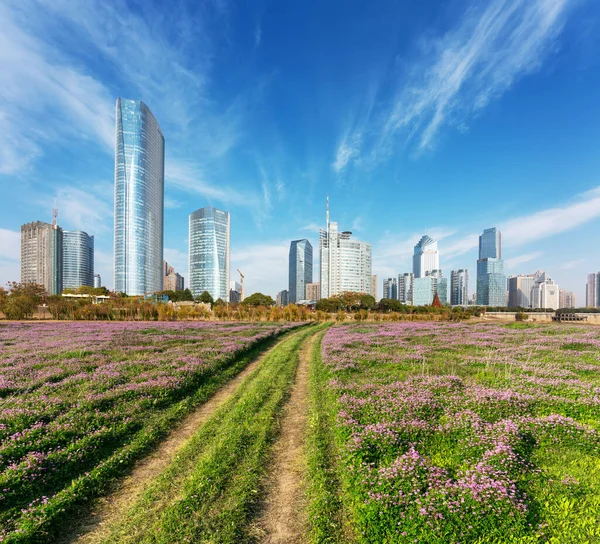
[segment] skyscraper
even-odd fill
[[[397,278],[388,278],[383,281],[383,293],[382,298],[387,299],[393,299],[397,301],[398,297]]]
[[[177,273],[174,268],[167,263],[167,261],[163,261],[163,284],[162,291],[180,291],[184,290],[184,277]]]
[[[141,295],[160,291],[162,287],[164,192],[164,139],[160,126],[150,110],[142,101],[118,98],[116,106],[115,187],[115,289],[131,295]]]
[[[560,289],[559,294],[559,308],[576,308],[575,301],[575,295],[573,292],[569,292],[563,289]]]
[[[479,258],[477,262],[477,304],[487,306],[506,306],[506,278],[503,271],[503,261],[501,257],[501,233],[495,228],[485,229],[479,240]]]
[[[378,295],[378,276],[376,275],[372,275],[371,278],[371,289],[370,293],[377,302],[379,300]]]
[[[327,229],[320,229],[320,272],[321,298],[327,298],[348,291],[352,292],[371,293],[372,251],[371,245],[351,238],[352,233],[348,231],[338,232],[338,223],[329,221],[329,207],[327,203]]]
[[[61,294],[63,290],[63,231],[54,221],[52,225],[39,221],[21,225],[21,283],[35,283],[43,286],[49,295]]]
[[[414,273],[405,273],[398,276],[398,299],[401,303],[409,305],[413,305],[413,291]]]
[[[531,292],[536,280],[544,273],[539,270],[533,274],[527,275],[521,274],[517,276],[508,277],[508,307],[513,308],[532,308]]]
[[[229,302],[230,242],[230,213],[208,206],[193,212],[189,217],[189,288],[195,297],[207,290],[215,300],[220,299]]]
[[[445,305],[448,303],[448,279],[443,277],[442,269],[434,269],[427,275],[432,277],[434,282],[433,285],[434,293],[437,292],[441,303]]]
[[[305,295],[305,299],[309,301],[317,301],[321,298],[320,291],[320,282],[313,282],[306,285]]]
[[[531,291],[531,307],[535,309],[559,309],[560,305],[559,289],[556,283],[543,271],[536,280]]]
[[[451,270],[451,305],[468,305],[468,270],[465,269]]]
[[[77,288],[81,286],[94,286],[94,237],[82,231],[63,231],[63,289],[70,288]]]
[[[414,278],[420,278],[425,277],[427,273],[440,268],[439,263],[439,254],[437,242],[425,234],[414,247],[413,264],[413,270]]]
[[[292,241],[290,245],[289,256],[289,303],[295,303],[304,299],[307,284],[312,283],[313,275],[313,249],[311,243],[306,239]]]
[[[588,274],[587,278],[586,291],[586,307],[594,308],[599,307],[600,283],[600,272],[596,273],[592,273]]]
[[[102,283],[101,276],[100,274],[94,274],[94,288],[98,288],[102,287]]]
[[[278,292],[276,296],[276,305],[281,307],[285,307],[286,306],[290,303],[289,298],[289,294],[288,290],[283,290],[279,292]]]

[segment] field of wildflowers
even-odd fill
[[[295,326],[274,324],[160,323],[160,329],[143,322],[93,323],[9,323],[0,325],[0,542],[37,542],[51,538],[56,524],[67,517],[72,508],[99,493],[132,462],[155,445],[179,419],[204,400],[244,362],[242,357],[252,348]]]
[[[339,519],[349,540],[368,543],[415,542],[426,543],[541,542],[564,543],[600,542],[600,329],[588,327],[427,323],[389,323],[339,326],[331,328],[323,338],[321,370],[327,376],[321,385],[324,398],[330,398],[336,456],[336,475],[324,477],[323,481],[339,481],[337,493],[323,489],[340,501]],[[323,506],[322,524],[332,519],[331,504]],[[322,542],[347,541],[346,537],[318,538]],[[312,524],[320,523],[317,505]],[[313,504],[327,503],[313,496]]]

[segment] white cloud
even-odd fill
[[[187,286],[188,266],[188,254],[177,249],[164,247],[164,258],[170,265],[174,267],[175,271],[182,275],[186,278],[186,284]]]
[[[323,226],[316,223],[310,223],[306,225],[305,225],[300,228],[300,230],[304,230],[312,232],[319,233]]]
[[[235,270],[239,268],[245,275],[244,284],[247,295],[259,291],[274,297],[278,291],[288,288],[288,281],[287,266],[289,255],[289,240],[282,240],[246,246],[231,249],[231,274],[232,280],[236,274]]]
[[[505,261],[506,268],[511,269],[515,267],[520,264],[526,263],[539,258],[543,253],[539,251],[529,253],[510,258]]]
[[[356,131],[352,136],[346,134],[345,136],[339,145],[336,153],[336,157],[332,165],[335,172],[339,174],[344,170],[351,161],[359,156],[362,142],[361,134],[360,131]]]
[[[112,184],[102,184],[98,186],[88,186],[87,191],[71,186],[64,186],[57,189],[55,195],[56,205],[59,211],[59,225],[66,229],[83,230],[90,235],[107,235],[113,228],[114,209],[112,200],[113,190]]]
[[[255,47],[257,47],[260,45],[262,37],[262,29],[260,25],[261,24],[256,24],[254,35]]]
[[[583,264],[587,262],[588,260],[584,258],[578,258],[580,259],[575,259],[564,263],[557,267],[563,270],[570,270],[575,269],[579,267]]]
[[[164,205],[165,209],[177,209],[182,207],[183,203],[178,200],[172,198],[166,197],[164,199]]]
[[[0,287],[4,287],[8,281],[19,281],[20,277],[20,232],[4,229],[0,229]]]

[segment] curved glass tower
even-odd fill
[[[77,288],[81,286],[94,286],[94,237],[82,231],[63,231],[63,288]]]
[[[292,241],[290,245],[289,258],[289,303],[294,303],[306,299],[306,285],[312,283],[313,273],[313,249],[311,243],[306,239]]]
[[[204,291],[208,291],[215,301],[220,298],[224,301],[229,302],[229,269],[230,247],[230,213],[209,206],[200,209],[189,215],[189,287],[194,297],[201,295]]]
[[[160,126],[147,106],[141,101],[118,98],[116,105],[115,181],[115,290],[130,295],[142,295],[162,290],[164,191],[164,139]]]

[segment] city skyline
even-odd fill
[[[330,193],[339,222],[373,245],[373,274],[385,279],[411,269],[412,246],[424,232],[439,242],[445,276],[453,269],[471,269],[470,290],[474,291],[478,233],[494,224],[502,233],[506,276],[547,269],[556,282],[584,302],[587,273],[600,269],[600,259],[587,250],[600,228],[599,160],[593,144],[600,134],[595,96],[600,74],[593,47],[600,8],[589,1],[552,3],[490,2],[489,7],[462,1],[433,14],[426,8],[377,3],[366,6],[347,6],[338,18],[341,34],[318,33],[314,45],[306,37],[314,21],[322,31],[332,8],[312,4],[300,6],[271,6],[263,12],[249,5],[221,11],[215,5],[201,12],[184,2],[181,17],[170,17],[160,28],[150,23],[165,14],[156,6],[149,6],[145,17],[123,5],[117,20],[115,3],[91,4],[76,10],[44,1],[31,10],[26,2],[0,7],[6,29],[0,101],[7,140],[0,154],[0,184],[13,204],[0,222],[0,284],[19,278],[19,225],[36,220],[48,221],[48,203],[57,200],[64,230],[82,230],[95,235],[96,267],[107,287],[113,288],[113,199],[114,103],[119,95],[144,100],[158,119],[166,137],[164,258],[185,275],[187,267],[187,214],[210,204],[232,213],[231,267],[245,271],[248,292],[261,291],[273,296],[287,285],[286,257],[290,240],[306,237],[317,248],[324,196]],[[480,28],[492,9],[505,10],[514,3],[514,12],[480,42],[473,42],[471,29]],[[185,19],[209,29],[201,38],[180,31]],[[450,89],[436,73],[458,77],[459,89]],[[459,63],[467,50],[473,53],[467,65]],[[394,202],[389,196],[391,190],[402,196]],[[410,101],[410,97],[430,97],[428,101]],[[24,62],[9,62],[18,55]]]

